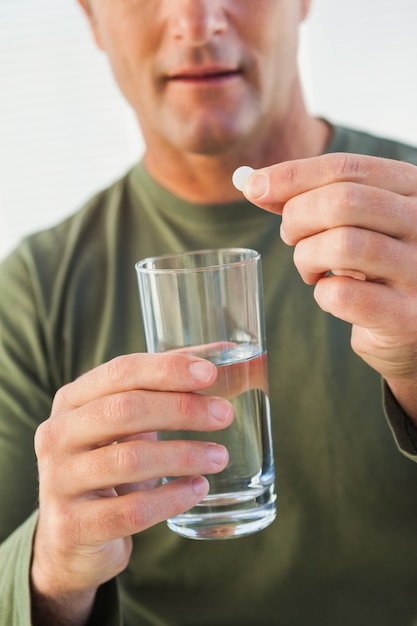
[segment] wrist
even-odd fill
[[[45,569],[44,564],[40,565],[34,558],[31,569],[30,578],[32,617],[33,626],[39,626],[50,623],[56,626],[83,626],[87,623],[93,607],[97,588],[79,589],[73,589],[74,577],[70,577],[73,581],[66,584],[61,572],[61,576],[54,575],[52,570]]]
[[[32,571],[31,576],[31,596],[32,622],[33,626],[40,626],[46,624],[54,624],[54,626],[86,626],[93,607],[95,598],[96,590],[81,592],[58,590],[55,585],[48,585],[47,581],[43,578],[38,585],[36,578],[36,574]]]

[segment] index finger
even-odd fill
[[[57,393],[52,407],[57,410],[80,407],[101,397],[117,393],[141,389],[152,391],[197,391],[205,388],[213,384],[217,376],[216,367],[208,361],[191,355],[179,352],[168,352],[164,353],[138,353],[120,356],[102,364],[61,388]]]
[[[286,202],[296,196],[314,189],[338,182],[351,182],[378,187],[406,196],[415,194],[417,177],[417,167],[411,164],[389,159],[348,153],[330,153],[315,157],[285,162],[256,170],[247,177],[243,188],[243,192],[247,199],[264,209],[280,214]]]

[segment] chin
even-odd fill
[[[215,156],[233,150],[236,146],[241,145],[253,135],[253,125],[242,123],[237,124],[236,119],[227,124],[219,122],[218,118],[213,122],[201,124],[188,122],[180,132],[175,133],[175,136],[171,135],[172,142],[179,148],[190,153]]]
[[[182,142],[182,144],[179,148],[186,152],[198,155],[207,156],[216,156],[227,153],[232,149],[235,142],[228,139],[216,137],[205,137],[204,139],[200,138],[195,138],[191,139],[187,142]]]

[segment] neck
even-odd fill
[[[190,202],[201,203],[213,203],[230,202],[242,198],[241,193],[232,186],[231,179],[234,170],[241,165],[249,165],[255,169],[283,161],[316,156],[324,151],[330,137],[330,126],[323,120],[310,116],[306,110],[299,85],[298,84],[284,123],[281,119],[257,129],[256,137],[251,136],[228,151],[214,156],[184,152],[166,146],[162,147],[155,142],[149,142],[144,158],[144,162],[150,175],[160,184],[179,197]]]

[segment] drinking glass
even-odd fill
[[[166,440],[188,439],[212,441],[223,444],[229,450],[229,463],[221,473],[206,476],[211,486],[209,494],[195,507],[167,521],[169,528],[182,536],[197,539],[214,539],[238,537],[256,532],[268,526],[276,517],[276,497],[274,489],[274,465],[271,432],[266,343],[265,338],[260,254],[253,250],[241,248],[202,250],[147,258],[136,264],[146,343],[148,352],[161,352],[180,349],[207,359],[216,365],[218,372],[217,381],[202,393],[228,398],[234,406],[234,419],[231,425],[221,431],[206,433],[191,431],[165,431],[159,433],[159,438]],[[166,482],[177,477],[165,477]]]

